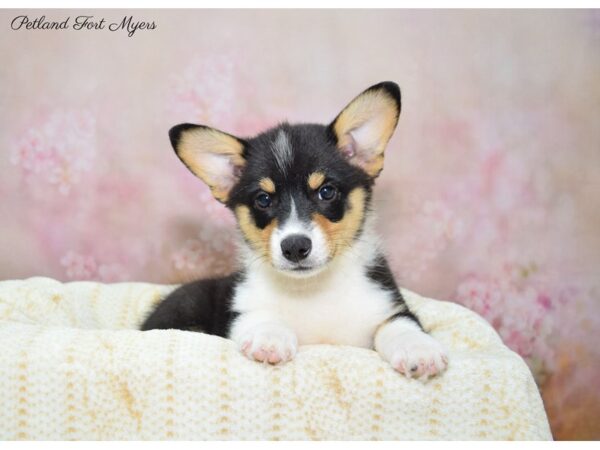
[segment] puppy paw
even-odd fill
[[[441,373],[447,368],[448,362],[447,354],[443,346],[436,340],[426,333],[419,331],[411,331],[395,336],[393,341],[386,346],[389,350],[382,356],[389,361],[393,368],[409,378],[413,377],[423,379],[435,376]]]
[[[293,359],[297,351],[297,337],[293,332],[284,326],[276,324],[265,324],[257,326],[244,335],[241,340],[240,347],[241,352],[247,357],[252,360],[272,364],[277,364],[284,363]]]

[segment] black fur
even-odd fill
[[[235,287],[243,278],[243,273],[235,273],[223,278],[200,280],[185,284],[175,290],[161,302],[141,326],[142,331],[154,329],[178,329],[202,332],[219,336],[227,337],[231,322],[238,315],[231,310],[231,301]]]
[[[367,268],[367,276],[376,283],[383,289],[392,292],[395,301],[400,309],[400,310],[389,318],[388,321],[403,317],[412,320],[422,328],[422,327],[418,319],[408,308],[396,283],[393,275],[385,258],[381,254],[372,266]]]

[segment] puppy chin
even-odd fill
[[[292,278],[298,279],[309,278],[319,274],[324,271],[327,267],[329,261],[326,261],[322,263],[317,263],[309,265],[308,264],[304,265],[272,262],[272,267],[279,273],[285,276]]]

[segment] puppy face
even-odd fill
[[[176,126],[170,132],[171,141],[179,157],[190,170],[208,184],[216,198],[227,205],[235,214],[244,239],[257,257],[266,261],[276,269],[292,276],[309,276],[320,271],[352,244],[360,235],[370,201],[372,183],[383,167],[383,152],[395,128],[400,110],[400,91],[394,83],[386,82],[373,86],[354,99],[329,125],[302,124],[298,125],[282,124],[249,139],[241,139],[211,128],[187,124]]]

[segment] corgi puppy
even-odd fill
[[[283,123],[252,138],[240,138],[203,125],[181,124],[171,129],[169,135],[177,156],[189,169],[209,186],[215,198],[226,205],[235,215],[240,233],[240,270],[224,278],[199,280],[179,287],[163,300],[146,320],[141,329],[178,329],[198,331],[232,339],[246,357],[259,362],[278,364],[292,360],[301,344],[341,344],[374,349],[399,372],[409,377],[429,378],[443,371],[449,362],[443,346],[424,331],[418,319],[408,308],[394,280],[375,233],[371,204],[373,184],[383,167],[384,151],[397,125],[401,107],[400,89],[394,82],[382,82],[367,89],[348,104],[329,125]]]

